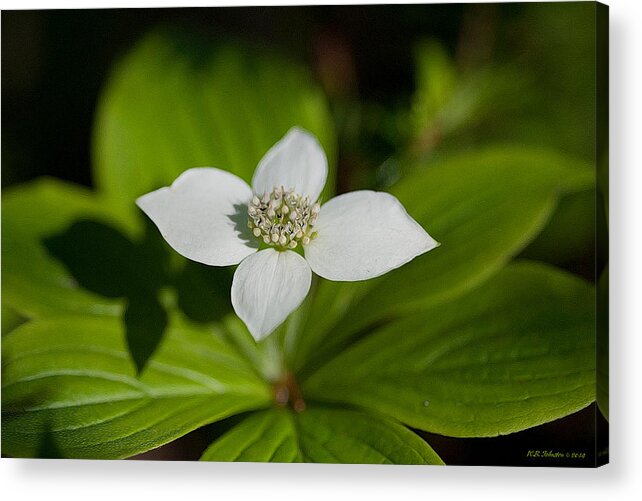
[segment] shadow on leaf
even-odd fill
[[[55,440],[55,438],[50,425],[48,425],[43,432],[39,446],[35,457],[42,459],[65,459],[65,457]]]
[[[190,319],[202,323],[217,321],[232,310],[230,292],[233,274],[229,268],[212,267],[191,261],[187,261],[184,267],[177,275],[174,282],[178,297],[178,306]]]
[[[62,233],[45,239],[44,244],[50,254],[63,263],[81,287],[106,297],[126,299],[126,308],[123,318],[125,325],[128,348],[139,373],[143,370],[147,361],[161,341],[167,322],[167,314],[158,300],[158,292],[167,280],[167,256],[164,249],[153,236],[152,228],[147,227],[142,242],[134,243],[117,230],[103,223],[87,220],[81,220],[74,223]]]
[[[119,231],[101,222],[90,220],[77,220],[63,232],[46,238],[43,243],[48,252],[65,266],[80,287],[103,296],[113,298],[124,298],[126,307],[123,314],[128,348],[139,375],[160,343],[168,323],[168,314],[159,300],[159,292],[162,287],[170,285],[176,289],[177,305],[187,317],[196,322],[205,323],[216,321],[231,310],[229,292],[231,285],[232,275],[229,269],[210,267],[187,260],[174,274],[170,269],[168,246],[150,221],[145,218],[145,229],[143,238],[138,242],[133,242]]]

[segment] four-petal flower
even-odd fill
[[[337,196],[321,206],[317,202],[327,178],[327,160],[321,145],[310,133],[295,127],[270,149],[260,162],[252,178],[252,188],[234,174],[214,168],[192,168],[180,175],[172,185],[144,195],[137,200],[138,205],[158,227],[166,241],[178,252],[189,259],[213,266],[239,265],[234,275],[231,293],[233,307],[256,340],[266,337],[301,304],[309,291],[312,271],[324,278],[335,281],[358,281],[377,277],[436,247],[437,243],[406,211],[398,199],[387,193],[371,191],[356,191]]]

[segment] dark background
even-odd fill
[[[497,63],[513,68],[529,82],[518,105],[507,106],[513,95],[494,104],[499,112],[484,123],[485,135],[469,136],[468,142],[489,139],[489,130],[494,132],[492,139],[515,138],[515,120],[521,120],[519,141],[533,145],[546,145],[593,160],[595,124],[594,60],[595,56],[594,7],[591,2],[549,3],[545,9],[537,8],[538,4],[488,4],[273,7],[19,11],[2,11],[2,187],[46,174],[90,185],[90,135],[97,98],[114,63],[150,30],[169,25],[213,39],[235,40],[277,50],[309,65],[323,85],[337,114],[357,101],[390,110],[408,105],[415,82],[414,48],[419,40],[439,40],[464,72]],[[366,152],[341,150],[340,173],[353,168],[375,168],[396,145],[390,138],[360,137],[361,150],[381,150],[372,158],[358,158],[355,167],[346,160],[366,156]],[[538,126],[529,123],[536,114]]]
[[[307,7],[140,9],[33,11],[6,11],[2,13],[2,186],[46,174],[90,185],[90,133],[98,96],[113,63],[150,30],[159,26],[177,26],[213,38],[240,38],[258,45],[270,46],[306,62],[319,72],[320,66],[329,58],[348,60],[340,76],[349,80],[339,92],[358,93],[360,97],[388,103],[411,91],[413,83],[412,49],[416,38],[423,35],[435,36],[455,47],[466,6],[435,5],[428,10],[420,6],[336,7]]]
[[[473,148],[489,139],[502,139],[516,120],[530,119],[536,109],[540,125],[526,128],[518,139],[525,144],[551,147],[593,161],[595,138],[595,88],[584,84],[594,76],[594,34],[585,26],[593,26],[591,4],[552,4],[543,13],[531,4],[463,4],[420,6],[357,6],[33,11],[2,11],[2,188],[46,174],[91,186],[90,139],[97,99],[113,64],[147,32],[160,26],[178,27],[211,39],[242,39],[245,43],[272,48],[308,64],[326,91],[337,120],[339,139],[339,191],[349,188],[352,179],[374,179],[378,167],[403,139],[364,128],[351,133],[344,120],[357,107],[390,111],[409,106],[415,83],[414,50],[418,39],[437,39],[454,58],[463,73],[491,64],[507,64],[522,70],[537,90],[524,105],[490,118],[483,133],[472,131],[460,145]],[[590,466],[596,462],[596,447],[592,438],[597,431],[606,438],[607,423],[593,405],[575,415],[510,436],[484,439],[456,439],[419,432],[448,464]],[[212,440],[240,418],[236,417],[196,431],[171,444],[140,456],[147,459],[196,459]],[[571,262],[555,263],[593,279],[593,251]],[[558,458],[527,458],[528,450],[563,454]],[[566,453],[584,453],[584,459],[566,458]]]

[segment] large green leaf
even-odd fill
[[[18,312],[29,317],[67,312],[99,314],[117,314],[122,309],[121,300],[107,298],[82,288],[63,264],[53,257],[46,247],[46,240],[63,232],[75,221],[85,219],[112,226],[127,234],[135,231],[135,222],[132,217],[133,212],[124,210],[119,211],[85,188],[48,178],[44,178],[4,191],[2,199],[2,289],[3,302]]]
[[[114,317],[70,316],[60,318],[34,321],[18,328],[3,339],[2,362],[2,453],[25,458],[36,455],[47,435],[63,456],[75,458],[120,458],[148,450],[173,440],[198,427],[237,413],[266,406],[271,398],[271,391],[242,357],[224,341],[219,332],[191,327],[175,320],[140,377],[136,377],[136,368],[127,350],[123,325]]]
[[[500,269],[543,229],[562,194],[582,190],[594,185],[594,170],[587,164],[550,152],[520,148],[494,148],[483,151],[468,153],[429,164],[408,176],[392,190],[413,217],[442,245],[397,270],[377,279],[355,284],[339,284],[322,281],[302,334],[292,349],[293,366],[296,370],[312,358],[320,360],[326,359],[348,343],[352,336],[369,325],[410,313],[434,304],[452,299],[478,285]]]
[[[456,437],[476,437],[512,433],[565,416],[586,406],[595,399],[595,288],[583,280],[545,265],[521,262],[509,266],[483,285],[456,300],[431,307],[387,325],[355,345],[326,365],[304,382],[304,398],[353,404],[380,411],[416,428]]]
[[[213,443],[200,459],[210,461],[283,462],[301,462],[359,464],[443,464],[438,455],[417,435],[392,420],[356,411],[330,408],[314,407],[297,414],[280,408],[253,414]]]
[[[211,47],[164,33],[155,33],[142,41],[115,69],[102,97],[94,132],[94,166],[97,185],[115,200],[124,204],[132,204],[136,197],[160,186],[169,184],[182,172],[190,167],[211,166],[230,171],[249,181],[258,162],[265,152],[293,126],[298,125],[313,132],[322,143],[330,160],[331,170],[328,182],[330,193],[335,177],[333,167],[335,141],[332,123],[324,96],[305,71],[289,61],[275,56],[231,47]]]

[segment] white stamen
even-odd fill
[[[264,243],[274,246],[281,250],[296,248],[299,244],[306,245],[314,238],[313,228],[317,220],[320,209],[319,203],[311,203],[308,197],[299,195],[291,189],[287,191],[282,187],[274,187],[272,192],[254,195],[248,207],[248,226],[255,237],[262,239]]]

